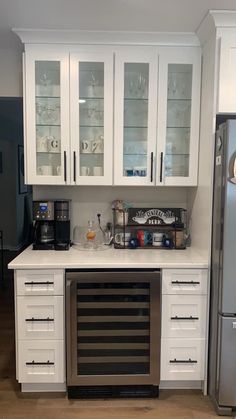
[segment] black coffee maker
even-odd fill
[[[45,201],[33,201],[33,209],[34,231],[33,250],[68,250],[70,246],[70,201],[66,200],[49,201],[43,200]]]

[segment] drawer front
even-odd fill
[[[204,380],[204,368],[205,360],[204,362],[205,352],[205,339],[161,339],[161,380]]]
[[[18,317],[17,321],[18,325],[18,339],[64,339],[64,304],[63,306],[64,297],[60,296],[47,296],[43,297],[31,296],[33,297],[25,296],[18,296],[17,299],[18,313]]]
[[[17,295],[64,295],[64,270],[16,270],[16,285]]]
[[[163,269],[162,274],[162,294],[207,294],[207,286],[208,270],[206,269]]]
[[[206,296],[202,295],[203,296],[173,295],[162,295],[162,337],[173,337],[180,338],[178,337],[193,338],[205,338],[206,318]]]
[[[19,369],[18,379],[20,383],[63,383],[65,381],[64,340],[44,341],[33,341],[29,340],[27,341],[19,341],[18,361]]]

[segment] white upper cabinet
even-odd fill
[[[200,47],[120,46],[91,46],[28,45],[25,52],[24,89],[25,145],[25,161],[26,183],[32,184],[75,185],[102,185],[193,186],[197,184],[200,93]]]
[[[70,99],[71,111],[70,115],[71,131],[71,179],[73,184],[88,185],[112,185],[113,129],[113,56],[112,52],[103,52],[95,53],[72,53],[70,56]]]
[[[200,49],[196,48],[194,49],[186,47],[178,48],[169,47],[161,49],[159,59],[158,111],[157,132],[157,161],[156,184],[161,185],[186,186],[197,185],[198,161],[199,125],[200,97],[200,85],[201,63]]]
[[[157,56],[154,48],[123,48],[115,52],[115,88],[114,139],[114,181],[115,185],[155,185],[155,175],[156,133],[157,86],[158,63]]]
[[[220,44],[219,63],[218,86],[218,92],[217,113],[236,113],[236,27],[234,28],[225,28],[220,30]]]
[[[69,125],[69,58],[68,53],[48,51],[46,50],[28,51],[25,57],[25,99],[25,126],[26,182],[32,184],[59,184],[61,185],[70,183],[69,163],[69,148],[70,150]]]

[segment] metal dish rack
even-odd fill
[[[113,209],[113,221],[114,243],[114,248],[120,249],[135,248],[164,250],[177,249],[181,250],[186,248],[187,226],[187,211],[182,208],[131,208],[127,210]],[[146,245],[141,246],[137,239],[137,235],[140,230],[146,231],[152,234],[158,232],[163,234],[163,241],[161,246],[154,246],[150,243]],[[133,246],[130,240],[128,244],[124,242],[124,244],[118,244],[115,239],[116,235],[119,233],[124,235],[130,232],[131,234],[130,239],[133,239]]]

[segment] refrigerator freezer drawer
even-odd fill
[[[218,401],[219,405],[226,406],[236,406],[236,349],[236,317],[228,317],[228,318],[220,316],[219,322],[221,333],[219,333],[220,341],[218,355],[218,363],[219,367],[218,376],[218,384],[217,382],[219,399]]]

